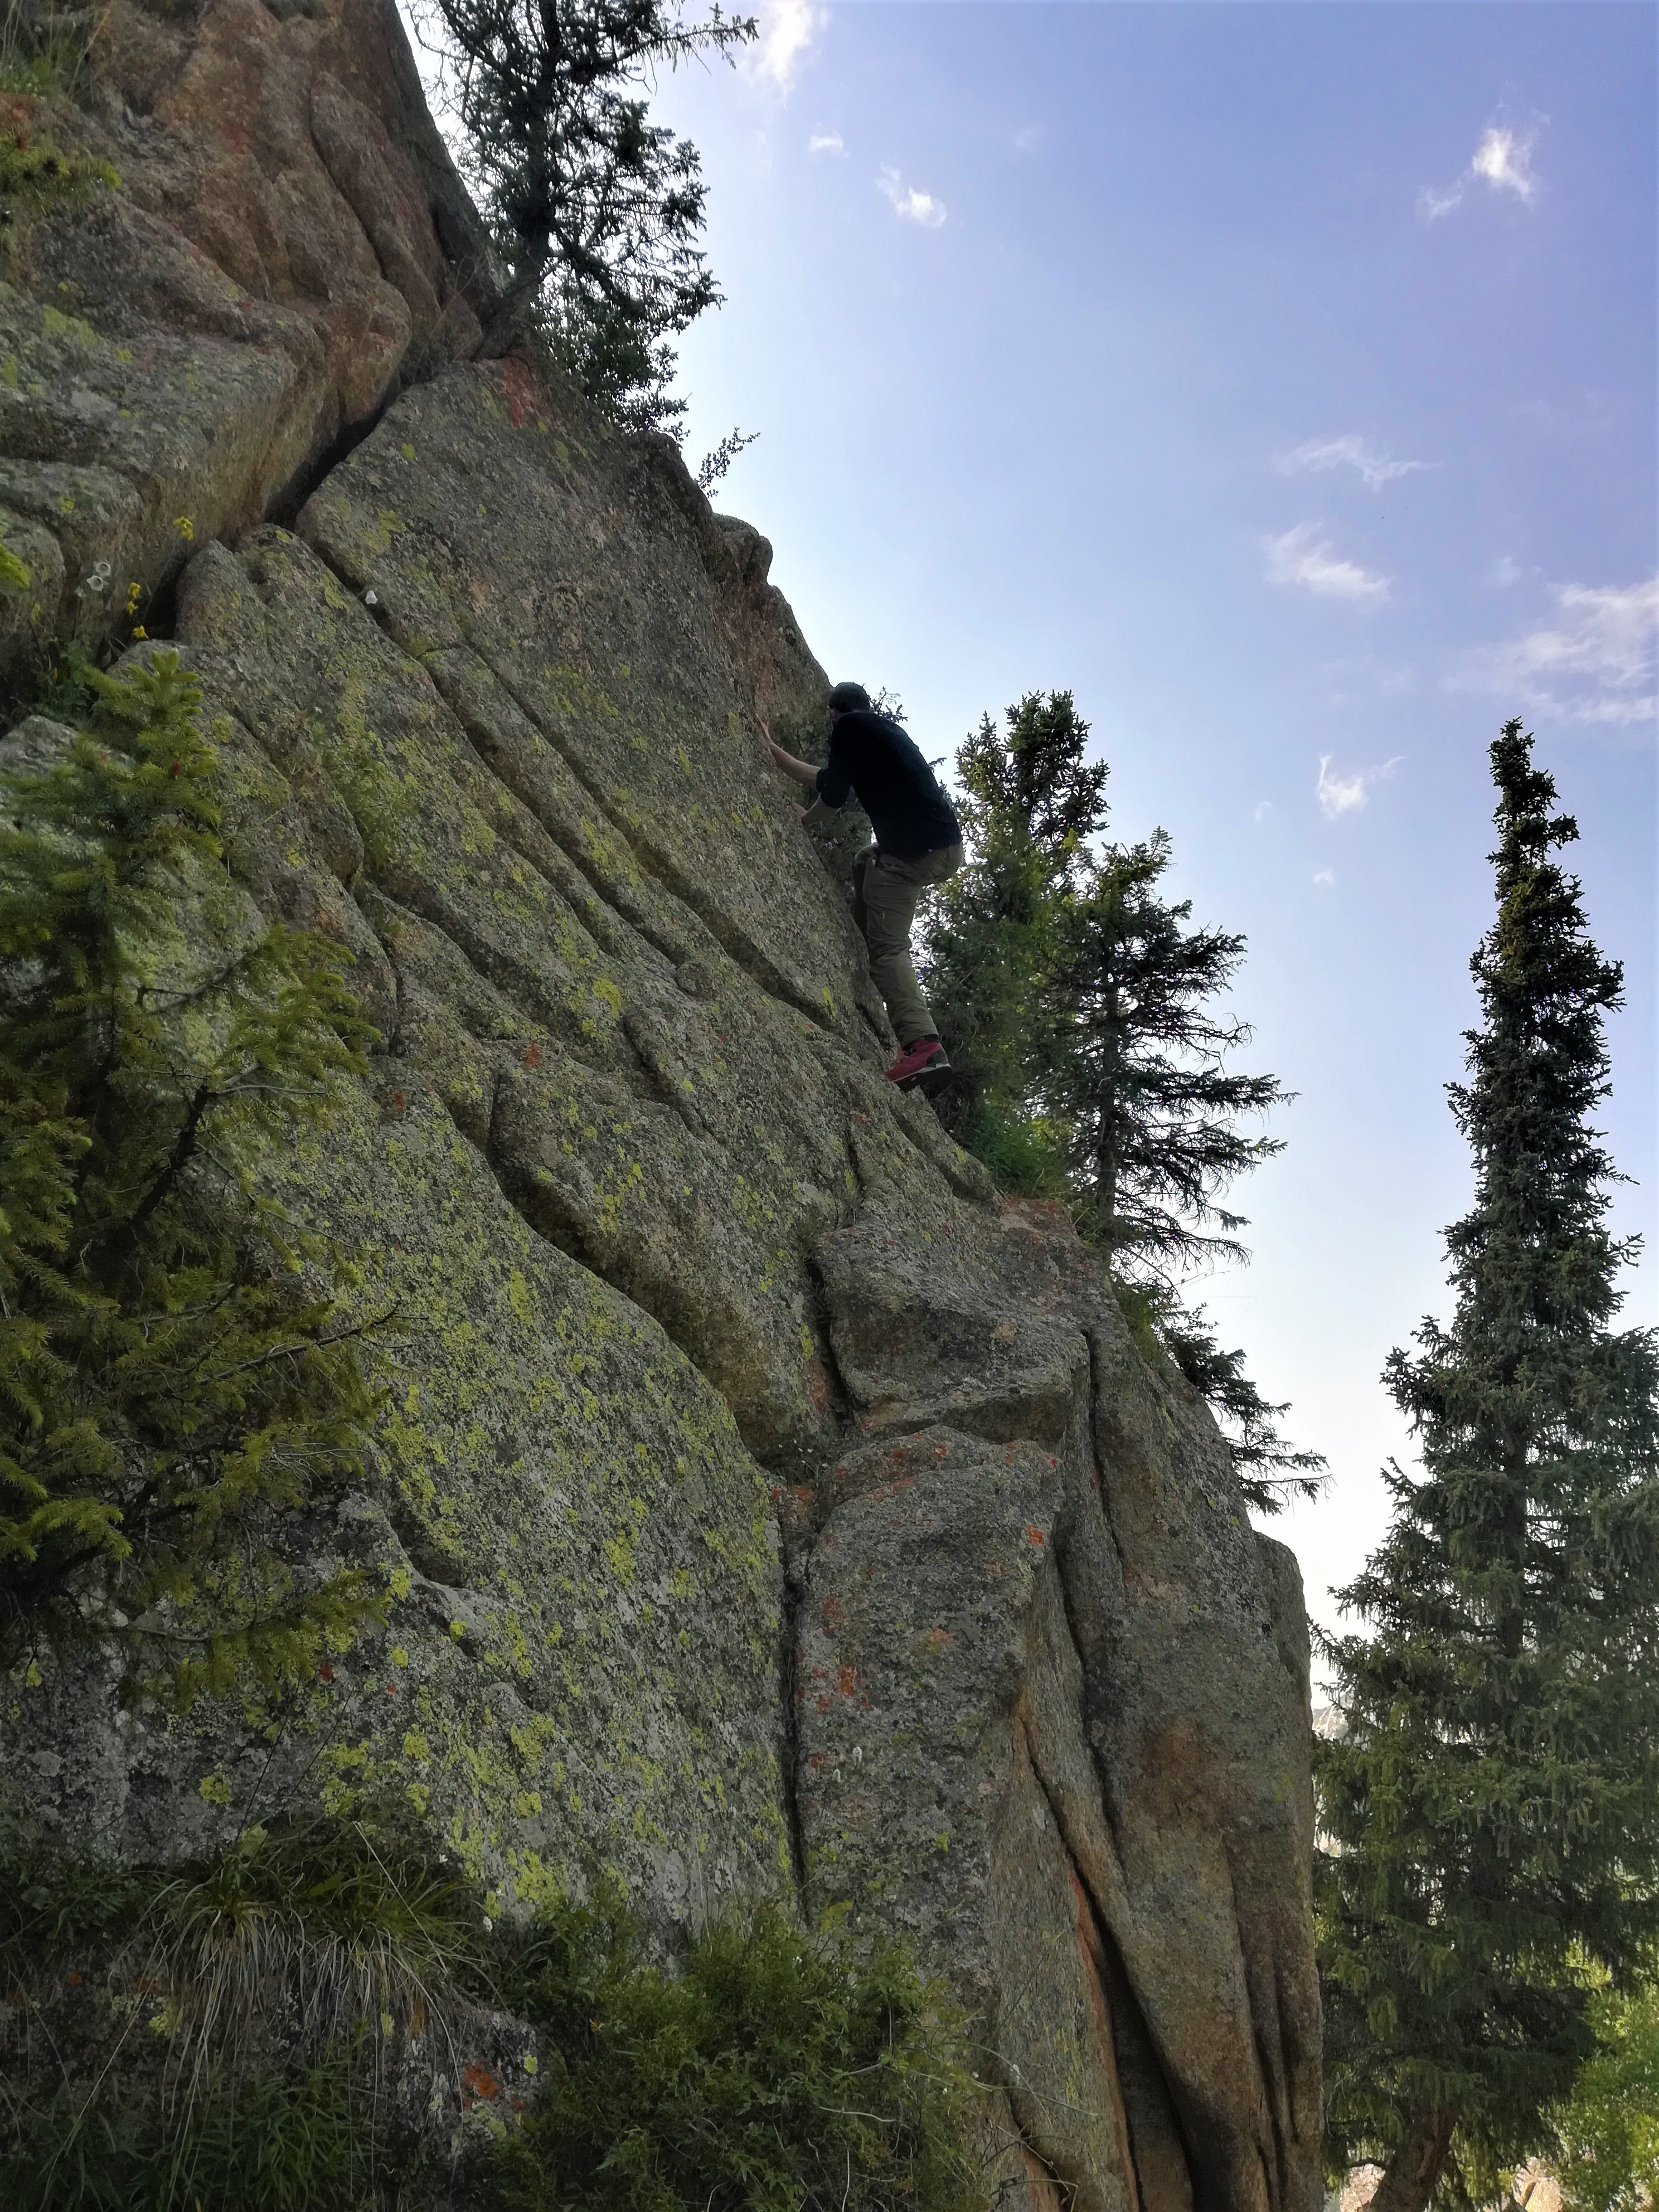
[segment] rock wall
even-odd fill
[[[395,18],[353,0],[295,15],[238,0],[157,18],[117,0],[96,100],[75,125],[122,169],[121,189],[14,236],[1,292],[0,502],[40,581],[11,638],[108,624],[93,574],[141,582],[204,683],[227,765],[230,853],[248,901],[340,940],[382,1044],[335,1127],[283,1164],[284,1197],[351,1244],[362,1313],[397,1312],[374,1353],[392,1399],[370,1474],[314,1548],[375,1564],[392,1599],[388,1626],[328,1668],[296,1708],[206,1710],[167,1725],[118,1714],[89,1669],[15,1686],[0,1756],[64,1839],[165,1856],[282,1803],[398,1799],[512,1911],[610,1873],[666,1936],[728,1903],[776,1894],[908,1932],[972,2008],[1006,2206],[1144,2212],[1303,2212],[1318,2196],[1318,2013],[1310,1936],[1307,1639],[1294,1561],[1251,1531],[1221,1438],[1190,1391],[1142,1358],[1068,1224],[1041,1208],[1000,1204],[982,1170],[880,1074],[891,1044],[841,890],[756,744],[755,711],[809,718],[824,687],[752,530],[711,514],[671,446],[617,438],[525,362],[471,362],[487,291],[473,222],[422,112]]]

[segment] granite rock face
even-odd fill
[[[76,100],[0,94],[0,130],[108,161],[121,181],[86,201],[23,211],[0,235],[0,533],[33,571],[28,595],[0,599],[0,664],[53,637],[106,637],[136,585],[141,611],[173,580],[194,544],[243,530],[295,495],[339,437],[366,423],[399,382],[476,350],[492,293],[485,240],[428,114],[394,0],[320,0],[282,10],[254,0],[207,0],[200,10],[107,0]]]
[[[391,1615],[288,1708],[198,1706],[186,1722],[119,1714],[96,1670],[42,1668],[4,1707],[0,1757],[49,1831],[110,1852],[167,1857],[287,1804],[398,1802],[511,1913],[616,1876],[664,1942],[730,1905],[773,1895],[908,1935],[969,2008],[988,2087],[986,2145],[1007,2211],[1304,2212],[1318,2197],[1318,2003],[1312,1963],[1306,1630],[1291,1555],[1251,1532],[1224,1446],[1201,1404],[1141,1354],[1069,1225],[1042,1208],[1005,1205],[928,1109],[882,1080],[891,1042],[834,868],[757,744],[756,714],[810,728],[825,688],[753,529],[713,514],[671,446],[617,437],[525,362],[469,364],[465,207],[422,153],[430,126],[398,94],[386,18],[341,0],[312,17],[211,0],[194,24],[119,12],[112,77],[155,159],[126,159],[120,194],[34,228],[3,303],[27,345],[57,344],[120,424],[84,434],[21,380],[0,496],[61,554],[63,598],[37,617],[61,630],[92,547],[47,517],[58,477],[135,548],[158,516],[198,514],[190,542],[155,541],[154,576],[178,568],[174,641],[202,680],[226,770],[228,846],[245,908],[334,936],[382,1041],[334,1123],[275,1169],[287,1204],[350,1246],[388,1407],[368,1477],[310,1545],[378,1571]],[[125,304],[101,282],[114,225],[139,270]],[[0,747],[0,773],[54,742],[39,719]],[[46,327],[45,286],[76,286],[75,331]],[[179,892],[184,939],[228,928]],[[222,120],[189,160],[175,119]],[[170,446],[144,424],[194,422]]]

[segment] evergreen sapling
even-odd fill
[[[100,1642],[118,1652],[127,1692],[164,1692],[181,1705],[250,1675],[270,1686],[310,1671],[324,1638],[346,1636],[380,1607],[360,1569],[308,1571],[287,1556],[285,1512],[356,1470],[376,1407],[333,1294],[345,1265],[321,1240],[301,1237],[259,1187],[258,1162],[306,1121],[326,1119],[335,1080],[359,1069],[369,1030],[343,982],[343,951],[314,936],[253,925],[222,860],[216,750],[196,726],[200,690],[167,650],[117,676],[91,675],[100,708],[94,723],[42,767],[6,767],[0,862],[0,1664],[32,1666],[52,1642]],[[240,949],[193,952],[179,921],[240,917]]]

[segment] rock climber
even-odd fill
[[[866,690],[856,683],[838,683],[829,694],[830,750],[822,768],[796,758],[775,741],[763,720],[761,731],[775,765],[817,794],[800,818],[808,828],[826,821],[854,794],[871,820],[875,840],[855,857],[854,917],[867,943],[871,976],[883,995],[901,1050],[885,1076],[902,1086],[947,1072],[950,1063],[916,975],[908,940],[915,910],[924,890],[954,876],[963,861],[963,831],[945,793],[918,748],[897,721],[876,711]]]

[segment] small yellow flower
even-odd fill
[[[138,580],[135,580],[130,583],[126,602],[127,611],[130,616],[137,611],[142,597],[142,588]]]
[[[192,520],[187,516],[180,516],[175,519],[175,526],[186,540],[193,540],[194,531]]]
[[[147,641],[147,629],[142,625],[136,625],[133,629],[131,635],[135,641]]]

